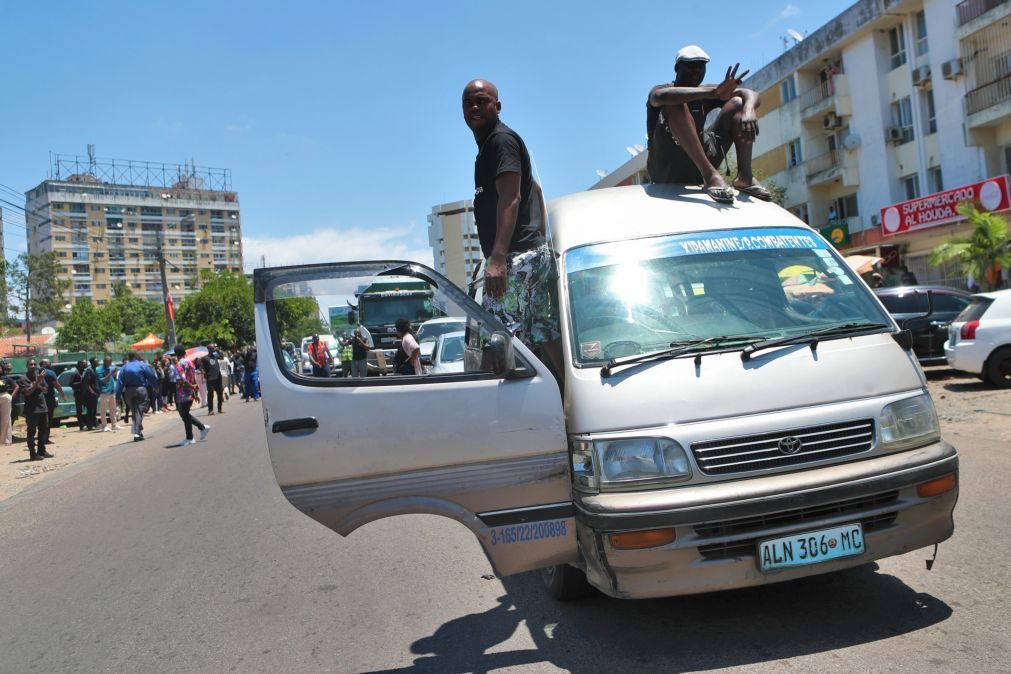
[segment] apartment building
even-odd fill
[[[904,270],[912,271],[920,283],[937,282],[963,287],[966,281],[955,266],[933,269],[926,262],[929,251],[947,238],[968,232],[967,223],[953,211],[957,201],[968,199],[989,210],[1002,211],[1009,205],[1007,174],[1011,169],[1011,4],[1004,0],[860,0],[755,73],[743,84],[761,93],[760,134],[754,148],[754,169],[786,189],[785,206],[800,218],[820,230],[844,252],[880,255],[897,282]],[[645,155],[640,154],[593,187],[646,182]]]
[[[432,247],[436,270],[445,276],[457,286],[464,288],[483,261],[473,208],[473,202],[468,200],[436,205],[427,217],[429,224],[428,232],[429,242]]]
[[[61,264],[61,273],[69,285],[65,295],[71,303],[85,296],[102,305],[108,301],[117,284],[125,284],[139,297],[162,301],[162,285],[159,266],[160,251],[165,254],[168,289],[176,301],[196,288],[200,270],[243,272],[241,226],[238,194],[231,190],[230,170],[123,160],[96,160],[92,152],[87,159],[57,154],[53,167],[53,176],[26,193],[27,246],[30,254],[54,252]]]

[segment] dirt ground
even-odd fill
[[[975,428],[1011,443],[1011,388],[1001,389],[982,381],[973,375],[952,370],[944,366],[924,368],[941,423],[942,435],[947,439],[948,435],[968,433]]]

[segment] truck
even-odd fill
[[[381,350],[387,363],[392,363],[396,350],[395,322],[402,317],[411,321],[413,331],[425,321],[442,314],[433,303],[433,290],[427,282],[413,278],[396,276],[374,282],[354,293],[358,304],[351,306],[357,310],[359,322],[370,332],[376,350]],[[378,373],[382,368],[373,352],[369,358],[369,374]]]

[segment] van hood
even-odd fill
[[[795,409],[921,389],[927,383],[912,353],[904,351],[888,333],[822,340],[815,351],[805,344],[774,348],[754,354],[748,362],[742,361],[740,351],[715,354],[704,353],[698,366],[693,356],[624,366],[607,378],[602,378],[598,367],[569,370],[565,399],[569,433],[590,433],[652,428]]]

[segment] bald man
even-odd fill
[[[531,345],[555,338],[557,333],[546,291],[547,281],[553,260],[545,240],[545,210],[542,189],[532,176],[529,153],[521,137],[500,120],[501,105],[498,89],[490,81],[473,80],[465,86],[462,98],[464,119],[474,136],[478,149],[475,165],[475,186],[474,213],[485,263],[483,302],[485,307],[498,316],[513,333]]]

